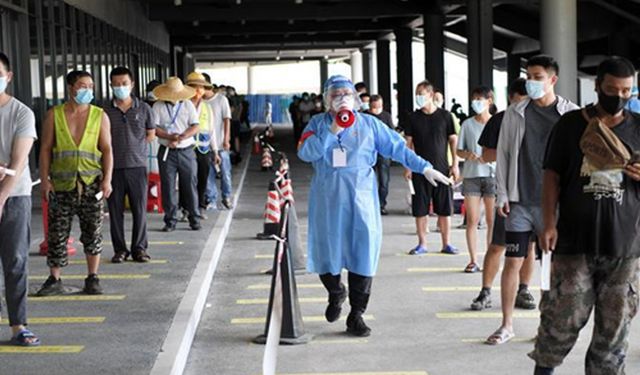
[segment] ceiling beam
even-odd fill
[[[370,41],[378,39],[381,33],[373,32],[366,33],[333,33],[310,35],[270,35],[248,36],[227,36],[223,38],[191,37],[179,37],[171,38],[172,44],[191,47],[196,46],[207,46],[212,45],[216,46],[233,45],[283,45],[290,44],[311,45],[319,43],[341,43],[357,41]]]
[[[356,42],[349,42],[347,43],[327,43],[311,45],[278,45],[244,46],[216,46],[212,45],[206,46],[191,46],[187,47],[187,50],[192,53],[200,53],[209,52],[213,53],[224,52],[248,52],[271,51],[312,51],[317,50],[328,51],[348,49],[356,50],[364,47],[370,43]]]

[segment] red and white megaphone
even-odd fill
[[[353,125],[355,121],[355,115],[353,111],[346,109],[342,109],[337,113],[336,117],[336,121],[337,125],[343,128],[347,128]]]

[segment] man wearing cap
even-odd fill
[[[88,294],[103,294],[97,274],[103,245],[102,240],[103,204],[105,198],[109,198],[112,190],[111,184],[113,164],[109,118],[101,108],[92,105],[94,84],[92,75],[85,71],[72,71],[66,75],[67,89],[72,100],[50,109],[43,124],[39,163],[42,198],[48,202],[48,245],[47,264],[50,268],[50,275],[36,294],[40,296],[63,295],[64,289],[60,276],[62,268],[68,265],[67,244],[72,225],[73,216],[78,215],[82,234],[80,240],[83,244],[88,270],[88,276],[85,280],[84,292]]]
[[[193,148],[195,144],[194,136],[197,134],[199,121],[198,114],[194,105],[189,99],[195,95],[195,89],[184,85],[178,77],[170,77],[165,83],[157,87],[152,91],[158,100],[152,108],[155,115],[156,125],[156,134],[159,139],[158,161],[161,180],[162,203],[165,214],[163,231],[168,233],[176,229],[178,201],[175,191],[175,184],[176,176],[179,176],[179,189],[184,198],[183,202],[187,211],[190,228],[195,231],[201,229],[197,199],[197,163]]]
[[[380,206],[374,169],[378,153],[385,157],[394,159],[417,173],[422,173],[433,186],[438,181],[445,184],[450,183],[448,178],[433,168],[431,164],[418,156],[406,146],[402,137],[373,116],[355,111],[359,105],[355,87],[347,77],[333,76],[324,84],[324,99],[328,112],[314,116],[302,134],[298,148],[298,155],[302,160],[313,164],[314,169],[309,198],[308,270],[318,274],[329,295],[325,318],[330,322],[336,321],[340,316],[342,304],[349,293],[351,311],[346,321],[348,333],[355,336],[368,336],[371,330],[365,323],[362,316],[367,307],[371,290],[372,279],[377,269],[382,237]],[[353,125],[344,128],[337,125],[336,113],[343,110],[350,111],[355,119]],[[340,282],[342,268],[348,269],[349,290]]]
[[[198,131],[195,137],[195,146],[194,146],[197,163],[197,186],[199,209],[203,210],[207,208],[206,193],[207,184],[210,171],[210,166],[218,164],[220,159],[217,152],[218,146],[214,129],[214,121],[212,109],[208,103],[203,100],[206,89],[211,89],[212,85],[206,81],[205,77],[201,73],[193,72],[187,76],[187,85],[195,90],[195,94],[190,100],[195,106],[199,121]]]
[[[114,167],[112,183],[114,191],[108,200],[111,237],[115,255],[111,259],[112,263],[122,263],[130,256],[136,262],[147,262],[151,259],[147,253],[148,246],[146,213],[147,199],[147,145],[155,138],[155,124],[151,107],[136,97],[132,93],[135,83],[132,72],[127,67],[116,67],[110,73],[111,86],[114,94],[114,99],[108,104],[103,107],[110,120],[114,160]],[[130,251],[126,247],[124,228],[125,196],[128,198],[133,220]]]

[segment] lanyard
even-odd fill
[[[173,114],[168,103],[164,102],[171,121],[168,127],[169,128],[173,128],[174,125],[177,119],[183,103],[182,101],[178,103],[177,110]]]

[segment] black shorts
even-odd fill
[[[445,185],[440,183],[435,187],[426,180],[425,175],[414,173],[412,175],[412,181],[415,192],[415,195],[412,195],[412,213],[414,217],[428,216],[430,203],[433,202],[433,210],[436,215],[447,217],[453,215],[453,190],[451,186]]]
[[[491,242],[492,245],[500,246],[504,247],[506,243],[505,238],[505,218],[499,215],[496,208],[494,216],[494,222],[492,235]]]

